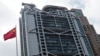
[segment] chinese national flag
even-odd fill
[[[8,31],[5,35],[4,33],[4,40],[6,40],[16,37],[16,28],[11,29],[9,32]]]

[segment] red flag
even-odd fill
[[[4,35],[4,40],[6,40],[16,37],[16,28],[14,28],[5,34]]]

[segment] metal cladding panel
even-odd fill
[[[21,48],[21,56],[24,56],[24,53],[23,44],[24,46],[23,41],[24,43],[23,38],[23,33],[22,29],[23,31],[22,26],[23,28],[22,24],[23,26],[22,22],[22,18],[19,19],[20,25],[20,36]]]
[[[39,54],[39,50],[38,46],[39,48],[38,43],[37,34],[32,32],[36,32],[36,31],[35,27],[36,28],[34,15],[28,14],[23,14],[25,15],[25,19],[26,23],[25,21],[26,27],[26,34],[27,46],[28,50],[27,48],[28,52],[28,54],[29,56],[38,55]]]
[[[36,28],[35,20],[34,15],[30,14],[26,14],[25,18],[26,16],[26,25],[27,23],[26,27],[27,25],[27,30],[28,32]],[[35,30],[35,32],[36,32],[36,31]]]

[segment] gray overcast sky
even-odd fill
[[[99,31],[100,25],[100,0],[0,0],[0,27],[1,25],[0,30],[0,56],[16,56],[16,38],[12,39],[10,39],[6,41],[3,40],[3,34],[7,32],[13,28],[13,26],[14,28],[17,23],[18,25],[18,20],[20,16],[20,12],[19,14],[21,7],[22,9],[21,3],[23,2],[28,3],[32,3],[36,5],[38,9],[39,8],[41,9],[43,6],[48,5],[56,5],[63,6],[69,9],[74,8],[82,9],[84,14],[88,19],[91,25],[92,24],[94,25],[96,30],[99,35],[100,33],[100,29]]]

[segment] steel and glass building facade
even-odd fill
[[[34,4],[29,4],[23,3],[24,8],[21,11],[21,17],[19,21],[20,21],[20,27],[21,49],[21,55],[24,56],[94,56],[88,40],[86,35],[85,35],[83,27],[80,20],[77,16],[73,15],[73,12],[69,11],[68,9],[64,7],[48,5],[46,6],[41,10],[37,9]]]

